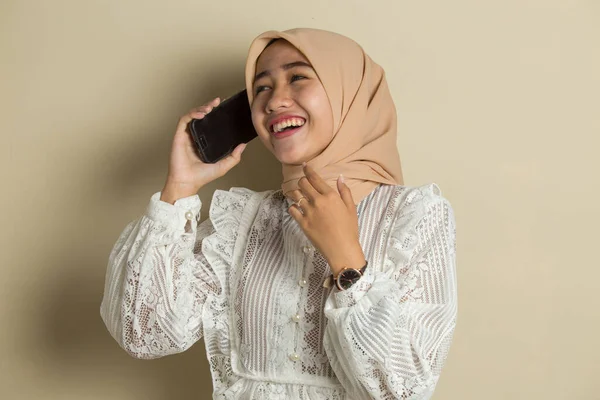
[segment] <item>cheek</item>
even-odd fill
[[[264,110],[263,109],[260,103],[255,101],[251,107],[251,115],[253,124],[256,131],[259,139],[267,149],[272,149],[272,146],[270,142],[270,133],[265,129],[266,114],[260,110]]]
[[[318,127],[319,133],[329,138],[332,134],[333,126],[333,118],[329,101],[327,95],[321,87],[320,90],[315,91],[312,96],[308,97],[306,102],[314,121],[312,121],[315,126]]]
[[[251,109],[251,116],[253,124],[255,129],[259,135],[262,134],[265,129],[264,126],[265,115],[261,110],[260,104],[256,101],[252,104]]]

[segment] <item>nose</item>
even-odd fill
[[[271,113],[278,110],[282,108],[289,108],[293,102],[289,94],[289,91],[284,87],[279,87],[281,88],[276,88],[271,91],[271,96],[267,102],[265,109],[266,113]]]

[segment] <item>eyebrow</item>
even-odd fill
[[[280,68],[284,70],[288,70],[295,67],[301,66],[308,67],[312,69],[312,65],[303,61],[297,61],[293,62],[281,65]],[[254,81],[255,81],[264,77],[272,75],[271,74],[270,70],[266,70],[259,73],[255,76]]]

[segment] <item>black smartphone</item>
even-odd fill
[[[246,89],[228,98],[222,102],[210,112],[202,119],[194,119],[189,123],[188,127],[201,159],[204,163],[214,163],[227,156],[241,143],[247,143],[258,136],[252,123],[251,114]]]

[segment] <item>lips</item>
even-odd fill
[[[289,129],[284,130],[280,132],[273,132],[272,134],[274,138],[279,139],[285,138],[293,135],[304,127],[302,126],[298,127],[296,127]]]

